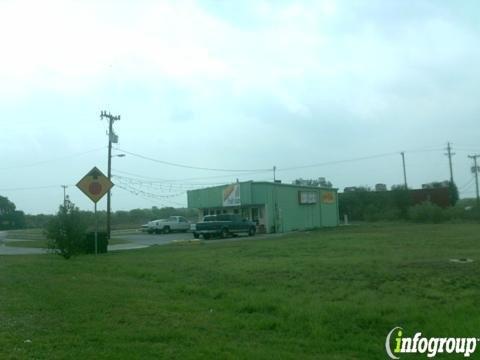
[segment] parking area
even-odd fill
[[[189,232],[183,233],[157,234],[150,234],[140,232],[133,234],[128,234],[113,236],[114,238],[117,237],[128,241],[132,244],[141,245],[145,245],[149,246],[154,245],[164,245],[175,241],[188,240],[194,239],[193,234]],[[251,237],[246,235],[240,235],[232,237],[228,237],[223,239],[217,238],[213,238],[206,241],[213,243],[216,242],[230,241],[245,240],[258,240],[277,237],[285,235],[284,233],[277,233],[275,234],[266,234],[256,235]]]
[[[193,237],[192,233],[188,232],[184,232],[164,234],[151,234],[140,232],[132,234],[125,234],[113,235],[112,238],[117,238],[125,240],[137,245],[145,245],[149,246],[154,245],[162,245],[170,243],[176,240],[183,240],[192,239]]]
[[[193,234],[189,232],[183,232],[164,234],[149,234],[140,231],[136,232],[114,233],[112,237],[126,241],[126,243],[121,243],[107,246],[109,251],[114,251],[138,249],[154,245],[165,245],[176,241],[189,240],[193,239]],[[46,249],[39,248],[19,247],[6,246],[5,244],[7,232],[0,232],[0,255],[19,255],[42,254],[48,253]],[[267,238],[278,237],[284,234],[269,234],[257,235],[252,237],[246,236],[238,236],[221,239],[214,239],[206,240],[210,243],[229,241],[246,240],[259,240]]]

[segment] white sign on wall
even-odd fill
[[[223,206],[238,206],[241,204],[240,199],[240,184],[232,184],[228,186],[223,190]]]
[[[302,204],[315,204],[318,202],[317,193],[318,192],[308,191],[299,191],[299,203]]]

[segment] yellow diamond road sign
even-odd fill
[[[99,201],[114,185],[96,166],[91,171],[78,182],[76,186],[88,197],[95,203]]]

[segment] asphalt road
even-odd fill
[[[193,234],[188,232],[186,233],[181,233],[159,234],[151,234],[143,233],[139,232],[138,234],[122,234],[113,236],[113,238],[117,238],[127,240],[135,244],[140,245],[145,245],[149,246],[154,245],[162,245],[170,243],[176,240],[188,240],[193,239]]]
[[[185,233],[155,234],[150,234],[138,232],[134,234],[121,234],[115,235],[111,238],[117,238],[129,241],[129,243],[110,245],[108,246],[109,251],[123,250],[127,250],[143,248],[154,245],[163,245],[171,243],[175,241],[188,240],[193,239],[193,234],[189,232]],[[6,238],[6,232],[2,231],[0,234],[0,255],[17,255],[40,254],[44,254],[48,252],[45,249],[20,247],[13,247],[5,246],[4,241]],[[246,240],[258,240],[268,238],[281,236],[283,234],[265,234],[263,235],[257,235],[253,237],[243,236],[234,237],[223,239],[213,239],[207,241],[211,243],[227,241]]]
[[[193,234],[189,232],[185,233],[156,234],[151,234],[143,233],[139,232],[138,234],[129,234],[113,236],[119,238],[130,241],[132,243],[138,245],[145,245],[149,246],[154,245],[163,245],[179,240],[189,240],[194,239]],[[276,233],[278,234],[266,234],[256,235],[252,237],[245,235],[241,235],[234,237],[230,237],[223,239],[212,239],[206,241],[210,242],[236,241],[238,240],[259,240],[267,238],[278,237],[285,234]],[[124,244],[127,246],[129,244]]]
[[[5,231],[0,231],[0,255],[21,255],[38,254],[42,254],[47,253],[45,249],[34,248],[30,248],[12,247],[5,246],[4,241],[6,238],[7,232]]]

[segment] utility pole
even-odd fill
[[[472,159],[473,159],[474,163],[472,170],[473,171],[475,175],[476,193],[476,201],[477,207],[480,207],[479,185],[478,180],[478,175],[479,169],[477,163],[477,158],[480,157],[480,155],[476,154],[478,155],[471,155],[467,156]]]
[[[110,181],[111,179],[111,160],[112,156],[111,153],[112,147],[112,143],[118,143],[118,138],[113,130],[113,123],[120,120],[120,115],[114,116],[109,113],[105,111],[101,111],[100,117],[102,121],[104,117],[107,118],[109,122],[108,141],[108,165],[107,176]],[[107,194],[107,239],[110,239],[111,229],[111,191],[109,190]]]
[[[276,181],[276,166],[273,166],[273,180],[275,184]]]
[[[454,182],[453,176],[452,161],[452,156],[456,154],[451,152],[451,146],[449,141],[447,144],[447,153],[444,155],[448,156],[450,173],[450,183],[453,184]]]
[[[65,208],[66,206],[66,200],[67,202],[66,193],[66,188],[68,188],[68,186],[66,185],[61,185],[61,186],[63,189],[63,204]]]
[[[405,153],[403,151],[400,153],[402,157],[403,169],[404,181],[404,185],[406,191],[408,189],[406,173],[405,158]]]

